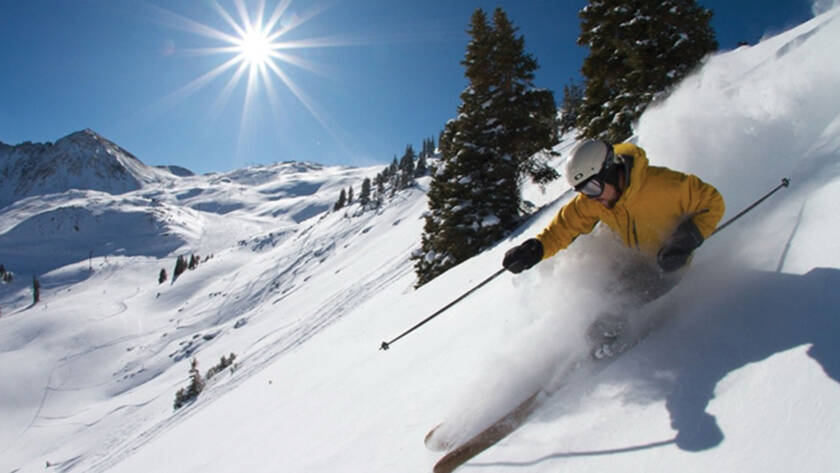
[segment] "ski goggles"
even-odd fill
[[[582,183],[575,187],[575,191],[580,193],[590,198],[595,198],[599,197],[603,194],[605,186],[604,185],[604,179],[603,172],[602,172],[591,177]]]

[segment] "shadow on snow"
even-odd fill
[[[499,466],[529,466],[556,459],[621,454],[675,445],[682,450],[694,452],[712,449],[721,444],[725,436],[715,417],[707,411],[718,383],[728,375],[748,365],[801,346],[808,345],[807,355],[819,365],[827,377],[840,385],[840,346],[836,342],[840,334],[840,270],[829,268],[817,268],[802,276],[772,272],[750,272],[702,290],[718,291],[716,297],[708,297],[709,292],[697,294],[696,309],[684,312],[679,319],[673,319],[640,348],[644,353],[644,358],[636,361],[637,366],[625,362],[619,369],[611,370],[605,379],[626,383],[630,390],[624,394],[630,402],[651,402],[664,401],[676,434],[675,438],[619,448],[576,452],[555,452],[535,459],[512,462],[470,463],[476,467]],[[552,404],[568,401],[561,394]],[[545,412],[557,422],[563,422],[562,415],[558,417]]]

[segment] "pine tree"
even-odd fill
[[[399,167],[399,163],[397,159],[396,155],[394,155],[392,162],[388,168],[387,171],[387,176],[392,179],[397,175]]]
[[[427,158],[434,155],[435,151],[435,142],[434,137],[429,137],[431,138],[424,139],[421,152],[419,156],[422,158],[424,157]]]
[[[559,177],[558,173],[551,167],[547,165],[542,153],[537,152],[545,150],[550,154],[550,150],[558,141],[558,130],[557,111],[553,93],[545,89],[536,89],[533,85],[534,73],[539,67],[535,58],[525,52],[523,36],[516,36],[517,30],[509,20],[503,10],[497,8],[494,13],[496,47],[493,62],[494,66],[497,70],[502,92],[491,105],[503,129],[495,132],[496,144],[502,155],[510,155],[517,163],[517,179],[529,177],[539,184],[545,184]]]
[[[346,193],[344,189],[342,189],[340,193],[340,195],[338,199],[334,205],[333,210],[336,211],[342,209],[346,204],[347,200]]]
[[[370,203],[371,193],[371,182],[370,178],[365,178],[363,181],[359,197],[359,201],[363,209]]]
[[[428,172],[427,156],[422,154],[421,154],[418,159],[415,169],[414,176],[419,177],[425,176]]]
[[[352,186],[351,185],[348,189],[347,194],[347,205],[353,204],[352,203],[354,199],[354,194]]]
[[[560,129],[561,133],[566,133],[572,130],[576,125],[582,104],[583,104],[584,90],[583,86],[570,79],[569,84],[565,85],[563,89],[564,95],[561,107]]]
[[[192,358],[190,372],[190,385],[186,388],[182,388],[177,391],[173,405],[173,409],[178,409],[187,403],[197,398],[205,387],[205,381],[202,377],[198,367],[198,362],[196,358]]]
[[[222,356],[219,363],[208,370],[205,375],[205,379],[208,380],[212,379],[214,376],[223,371],[234,363],[236,356],[234,353],[230,353],[229,357]]]
[[[632,133],[632,124],[644,111],[650,103],[692,71],[705,56],[718,48],[710,22],[713,12],[698,5],[695,0],[618,0],[607,2],[600,0],[592,0],[580,11],[581,29],[578,44],[589,48],[589,55],[585,58],[582,70],[585,80],[585,93],[577,123],[583,136],[617,142],[627,139]]]
[[[416,156],[412,146],[409,143],[399,163],[399,174],[398,185],[399,189],[403,189],[409,187],[412,183],[414,179],[415,167],[415,162]]]
[[[33,275],[33,280],[32,284],[33,292],[33,305],[38,303],[40,300],[40,293],[41,285],[39,281],[36,276]]]
[[[188,389],[188,393],[193,397],[197,397],[203,390],[205,386],[205,382],[198,368],[198,363],[197,358],[193,358],[191,361],[190,377],[191,381],[190,385]]]
[[[433,177],[429,192],[429,210],[426,215],[421,249],[413,255],[419,286],[493,244],[520,223],[520,180],[527,175],[544,181],[557,176],[555,172],[532,157],[537,151],[553,146],[557,139],[556,110],[552,92],[533,88],[534,71],[538,68],[536,60],[524,51],[524,38],[516,35],[516,30],[501,9],[496,9],[493,19],[494,25],[489,25],[484,11],[477,8],[472,17],[469,32],[471,39],[462,62],[469,84],[462,94],[457,118],[448,121],[440,139],[441,165]]]
[[[185,257],[183,255],[179,255],[176,261],[176,264],[173,273],[173,281],[179,277],[188,267],[188,264]]]
[[[387,173],[388,169],[386,167],[386,170],[376,175],[374,181],[375,188],[373,202],[375,207],[379,207],[383,204],[385,196],[386,190],[385,185],[388,179]]]

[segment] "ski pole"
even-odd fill
[[[448,304],[444,307],[421,321],[395,338],[389,341],[383,341],[380,347],[380,350],[388,350],[390,345],[394,343],[415,330],[425,324],[456,304],[506,271],[506,269],[502,268],[486,279]]]
[[[790,178],[783,178],[780,184],[758,200],[721,225],[716,229],[712,233],[709,237],[721,231],[725,228],[750,211],[783,187],[789,187],[790,182]]]

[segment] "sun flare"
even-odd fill
[[[262,31],[257,30],[246,33],[241,39],[237,46],[242,60],[252,66],[262,67],[271,59],[272,45],[268,37]]]
[[[208,4],[217,14],[224,28],[220,28],[194,20],[160,7],[149,7],[158,13],[158,19],[163,23],[209,39],[217,44],[203,47],[181,50],[196,55],[219,55],[224,57],[222,62],[167,96],[162,102],[178,101],[197,92],[223,76],[229,75],[210,108],[212,118],[221,115],[238,89],[244,82],[244,94],[239,131],[241,140],[245,129],[251,124],[255,106],[268,105],[278,117],[289,103],[284,101],[283,86],[338,142],[338,137],[315,102],[293,79],[287,70],[291,66],[317,73],[323,73],[323,67],[304,58],[301,54],[308,49],[340,46],[348,44],[333,38],[289,39],[287,35],[326,10],[326,5],[309,4],[303,12],[292,11],[290,0],[209,0]],[[256,99],[262,93],[268,101]]]

